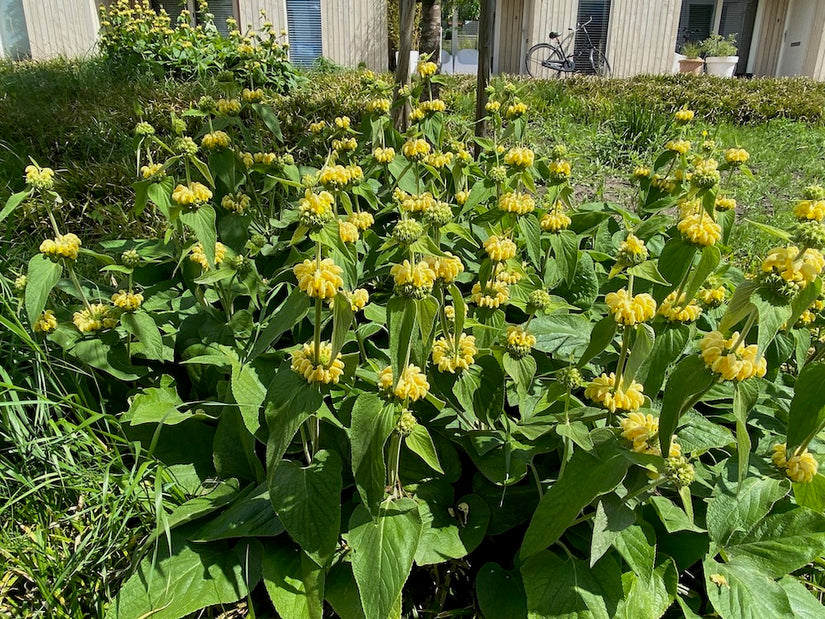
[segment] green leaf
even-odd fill
[[[825,424],[825,362],[814,362],[805,366],[800,373],[795,383],[794,394],[790,407],[788,423],[787,440],[787,449],[789,453],[819,432]]]
[[[690,338],[691,330],[689,326],[681,324],[668,324],[658,333],[653,347],[645,363],[643,363],[637,375],[637,381],[643,383],[645,392],[654,400],[667,376],[668,370],[671,365],[683,352]]]
[[[417,505],[412,499],[404,498],[395,501],[385,501],[382,505],[377,520],[373,521],[368,511],[362,506],[358,506],[351,517],[347,544],[353,549],[352,566],[366,619],[387,619],[400,596],[402,588],[409,574],[422,531],[422,524]]]
[[[122,419],[134,426],[146,423],[155,423],[169,425],[174,425],[190,418],[192,414],[188,412],[184,413],[178,410],[184,404],[174,387],[165,386],[146,388],[134,396],[129,408]]]
[[[746,218],[745,221],[759,230],[784,241],[791,241],[791,234],[787,231],[777,227],[771,226],[770,225],[754,221]]]
[[[459,533],[459,526],[463,526],[462,513],[454,509],[453,492],[452,486],[442,479],[427,481],[419,485],[416,491],[415,498],[418,504],[423,527],[421,536],[415,555],[415,563],[420,566],[442,563],[448,560],[464,557],[468,552]]]
[[[821,513],[825,512],[825,475],[818,473],[810,483],[793,483],[793,493],[797,504],[811,509],[817,512]]]
[[[318,604],[309,601],[307,594],[307,588],[302,562],[302,553],[299,548],[283,546],[279,544],[267,543],[264,547],[262,566],[263,581],[268,594],[280,617],[298,617],[310,619],[320,619],[323,614],[318,611]]]
[[[611,494],[602,499],[597,505],[596,512],[593,522],[593,531],[591,541],[590,564],[591,568],[610,548],[623,531],[635,523],[636,517],[634,512],[629,508],[615,495]]]
[[[25,290],[25,305],[30,324],[34,324],[44,310],[50,293],[61,277],[62,267],[60,263],[53,262],[43,254],[35,254],[29,261],[27,272],[27,284]]]
[[[384,454],[384,446],[395,426],[395,421],[392,406],[386,406],[383,401],[377,394],[360,394],[353,405],[351,427],[348,433],[350,438],[352,463],[356,486],[363,502],[373,516],[377,514],[379,504],[384,498],[387,475]]]
[[[746,561],[733,561],[727,564],[715,562],[712,558],[706,558],[703,564],[706,588],[710,602],[722,619],[762,619],[794,616],[787,595],[782,587],[766,574],[762,572]]]
[[[654,346],[655,338],[655,333],[652,327],[646,324],[639,324],[634,327],[635,335],[623,375],[623,379],[628,385],[635,379],[640,367],[649,356]]]
[[[759,394],[758,383],[752,380],[738,382],[734,385],[733,412],[736,422],[736,437],[738,457],[738,480],[741,485],[747,473],[751,442],[747,426],[747,419],[750,412],[756,404]]]
[[[247,596],[261,578],[261,545],[255,540],[238,542],[233,548],[222,542],[206,544],[193,544],[172,533],[172,551],[170,555],[166,544],[159,544],[158,557],[149,556],[140,563],[136,571],[121,588],[115,601],[108,609],[106,619],[138,619],[150,616],[154,619],[177,619],[188,615],[208,606],[233,603]]]
[[[825,611],[821,602],[803,583],[803,581],[792,576],[787,576],[779,580],[779,584],[785,592],[787,596],[793,612],[794,619],[820,619]]]
[[[278,536],[286,529],[278,519],[269,499],[269,491],[265,482],[256,486],[250,486],[230,505],[215,518],[199,528],[196,532],[188,536],[189,541],[205,542],[230,538],[251,537],[257,538]]]
[[[434,339],[436,318],[437,318],[439,307],[438,303],[434,297],[430,296],[415,301],[416,307],[416,318],[425,350],[430,350]]]
[[[171,529],[187,523],[209,514],[232,502],[239,496],[239,482],[235,478],[220,482],[206,494],[192,498],[174,509],[168,516],[162,517],[158,527],[149,538],[151,540],[164,533],[165,528]]]
[[[757,309],[758,313],[758,321],[759,325],[757,343],[759,356],[764,355],[769,345],[779,331],[786,323],[790,317],[792,311],[790,307],[786,305],[775,305],[766,299],[758,292],[751,296],[751,301]]]
[[[649,539],[642,526],[632,525],[621,530],[612,544],[637,577],[647,580],[653,576],[655,564],[656,552],[655,537],[651,534]],[[650,526],[646,524],[649,530]]]
[[[683,359],[675,368],[668,381],[659,418],[659,439],[662,454],[668,454],[672,436],[676,429],[682,415],[691,408],[691,402],[714,384],[715,378],[700,356],[693,355]]]
[[[331,359],[335,359],[343,346],[353,320],[354,316],[351,303],[347,297],[339,291],[334,298],[333,317],[333,331],[331,341],[332,348]]]
[[[340,530],[341,512],[342,470],[341,460],[335,452],[323,450],[316,453],[311,464],[303,468],[296,462],[284,462],[269,479],[270,500],[279,518],[290,535],[319,566],[327,566],[337,545]]]
[[[173,188],[173,178],[170,176],[157,183],[152,183],[148,185],[147,192],[148,198],[154,203],[168,220],[172,209],[171,196]]]
[[[536,269],[540,270],[543,265],[544,256],[541,247],[541,231],[537,219],[533,216],[527,215],[518,218],[518,224],[521,235],[526,241],[526,247],[528,255],[533,264]]]
[[[682,418],[682,425],[679,431],[679,441],[684,452],[702,453],[714,448],[730,446],[736,439],[728,428],[714,423],[694,411],[687,411]]]
[[[325,585],[325,597],[335,612],[340,617],[348,619],[366,619],[363,610],[352,570],[352,565],[348,562],[341,562],[333,565],[327,575]]]
[[[593,432],[595,448],[594,452],[575,451],[565,470],[564,475],[545,493],[533,515],[522,544],[519,556],[526,558],[536,554],[557,541],[583,508],[590,504],[596,497],[612,490],[624,477],[629,464],[612,432],[603,430]]]
[[[726,546],[733,533],[750,531],[770,511],[774,504],[788,493],[788,483],[776,479],[749,477],[740,484],[734,484],[723,477],[714,489],[712,497],[708,503],[706,521],[710,538],[719,545]]]
[[[723,332],[727,331],[746,318],[751,311],[756,310],[751,300],[759,286],[757,281],[748,280],[742,282],[737,286],[731,299],[728,304],[726,312],[719,324],[719,330]]]
[[[461,292],[455,284],[450,284],[449,290],[455,311],[455,333],[460,334],[463,332],[466,315],[466,304]]]
[[[559,617],[585,619],[596,617],[607,619],[614,616],[619,602],[623,596],[620,566],[611,554],[606,556],[591,568],[586,561],[561,557],[549,551],[543,551],[528,559],[521,567],[521,573],[527,598],[528,619],[554,619]]]
[[[579,248],[580,238],[574,231],[566,230],[556,234],[550,234],[550,243],[553,250],[553,256],[562,274],[563,280],[568,286],[573,282],[578,264],[579,256]],[[547,278],[548,270],[545,265],[545,283],[548,283]]]
[[[411,434],[405,437],[404,441],[406,445],[412,452],[417,454],[430,468],[443,475],[444,471],[441,467],[436,450],[431,437],[426,427],[419,423],[414,428]]]
[[[453,392],[464,409],[464,415],[473,415],[487,422],[497,419],[503,410],[504,402],[504,375],[499,364],[491,354],[476,358],[475,363],[467,370],[463,371],[453,386]]]
[[[655,261],[647,260],[640,264],[627,269],[627,273],[644,280],[665,286],[670,286],[671,282],[667,281],[660,272]]]
[[[698,291],[710,275],[714,273],[721,260],[721,252],[717,246],[706,246],[702,248],[700,259],[684,291],[685,296],[684,305],[687,305],[695,296]]]
[[[390,342],[390,352],[394,384],[399,380],[412,344],[413,331],[416,319],[416,306],[413,300],[394,296],[387,305],[387,314]]]
[[[4,221],[25,199],[31,195],[31,190],[25,190],[11,195],[2,210],[0,210],[0,222]]]
[[[163,345],[161,333],[151,315],[145,311],[139,310],[132,313],[127,312],[121,315],[121,322],[127,331],[136,337],[143,347],[142,353],[149,359],[156,360],[163,360]]]
[[[244,424],[253,436],[260,427],[260,410],[266,398],[266,389],[259,379],[256,371],[251,365],[234,362],[232,366],[231,381],[231,388],[233,397],[239,408]]]
[[[581,421],[574,421],[567,423],[558,423],[555,427],[556,433],[562,437],[568,438],[581,448],[587,451],[592,450],[594,445],[590,433],[589,427]]]
[[[506,571],[497,563],[488,562],[481,566],[476,577],[476,594],[479,606],[485,619],[513,619],[527,616],[527,601],[520,573],[516,571]]]
[[[537,340],[535,347],[539,351],[552,354],[561,359],[576,358],[581,358],[589,345],[592,327],[590,321],[583,316],[574,314],[562,314],[564,315],[543,316],[537,317],[532,321],[530,330]]]
[[[147,374],[147,369],[142,366],[132,366],[126,352],[126,348],[118,343],[112,346],[98,338],[80,339],[71,350],[71,354],[87,365],[101,370],[108,373],[116,378],[127,381],[135,380]]]
[[[216,218],[216,214],[214,208],[210,205],[203,205],[193,211],[188,211],[182,212],[180,217],[182,222],[192,229],[197,240],[202,244],[205,255],[209,263],[210,267],[214,268],[215,264],[215,245],[217,241],[217,235],[215,226]]]
[[[678,579],[678,573],[673,560],[668,559],[657,567],[648,578],[642,578],[635,574],[623,574],[623,585],[626,591],[625,598],[618,608],[617,619],[633,619],[642,618],[657,619],[663,616],[676,598]]]
[[[662,496],[652,496],[649,501],[654,508],[661,521],[668,533],[674,533],[678,531],[683,531],[704,532],[704,530],[697,526],[686,512],[669,499]]]
[[[296,287],[286,299],[269,317],[269,324],[257,339],[247,360],[252,361],[269,348],[282,334],[296,326],[303,319],[310,307],[309,296]]]
[[[584,367],[589,361],[602,352],[613,342],[618,326],[613,316],[608,314],[595,325],[592,331],[587,348],[579,360],[578,367]]]
[[[504,369],[515,383],[519,393],[526,393],[529,389],[535,375],[537,367],[535,358],[530,355],[523,356],[517,359],[512,357],[508,352],[505,352],[502,359]]]
[[[696,246],[684,240],[680,237],[676,237],[669,240],[663,249],[658,262],[659,269],[665,280],[676,286],[683,278],[690,268],[693,263],[696,251]]]

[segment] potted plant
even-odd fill
[[[698,42],[689,41],[684,43],[681,49],[681,53],[683,57],[679,59],[679,72],[684,73],[701,74],[704,66],[704,61],[700,56],[702,49]]]
[[[736,34],[731,34],[725,37],[719,34],[712,34],[702,42],[702,49],[705,55],[705,60],[706,72],[711,75],[726,77],[732,77],[737,63],[739,59],[738,54],[738,49],[735,44],[736,40]]]

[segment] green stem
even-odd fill
[[[66,260],[66,266],[72,281],[87,310],[91,313],[91,306],[82,289],[79,281],[73,267],[72,263]]]
[[[392,493],[394,497],[399,489],[400,491],[400,481],[399,476],[400,460],[401,436],[398,432],[394,432],[390,442],[388,467],[389,481],[388,485],[392,488]]]

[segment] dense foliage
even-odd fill
[[[490,94],[491,137],[471,141],[469,127],[446,128],[444,101],[419,99],[435,77],[427,63],[407,97],[414,107],[411,128],[400,135],[390,123],[390,85],[370,74],[361,75],[360,89],[371,94],[362,120],[304,118],[306,136],[271,153],[259,145],[282,139],[281,125],[264,92],[239,85],[224,99],[203,98],[161,133],[144,121],[135,128],[137,211],[154,208],[166,223],[162,238],[126,238],[87,249],[80,229],[66,229],[52,169],[31,165],[26,188],[7,201],[0,219],[38,212],[44,240],[16,281],[20,316],[43,345],[100,378],[101,397],[110,409],[121,404],[129,436],[167,464],[187,502],[161,515],[154,538],[109,611],[111,617],[181,617],[208,606],[267,596],[282,617],[383,617],[449,611],[457,615],[658,617],[678,607],[685,616],[715,612],[723,617],[821,615],[819,558],[825,550],[825,478],[817,471],[825,413],[821,283],[825,189],[812,185],[793,208],[799,223],[789,232],[762,225],[778,242],[752,274],[727,263],[736,204],[724,191],[736,176],[749,177],[748,152],[693,134],[693,111],[677,110],[662,154],[632,172],[637,194],[630,204],[576,201],[573,168],[562,143],[540,154],[525,145],[528,109],[514,85],[502,84]]]

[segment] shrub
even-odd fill
[[[128,406],[117,399],[131,435],[175,468],[192,499],[160,520],[170,539],[144,555],[108,615],[175,617],[265,593],[281,615],[321,617],[326,604],[343,617],[475,612],[490,615],[506,604],[508,616],[582,614],[660,617],[675,603],[693,613],[736,617],[752,606],[770,608],[773,616],[822,612],[805,583],[822,580],[815,563],[825,550],[825,521],[818,464],[825,374],[821,341],[825,189],[810,186],[793,210],[799,224],[790,232],[761,225],[780,240],[752,274],[726,263],[735,216],[724,189],[735,175],[748,175],[748,152],[695,137],[690,109],[675,114],[663,152],[632,174],[638,193],[630,204],[575,202],[569,153],[558,143],[544,156],[527,147],[527,108],[515,84],[500,84],[489,99],[490,137],[476,140],[480,154],[470,155],[469,126],[448,134],[441,100],[419,101],[426,79],[410,91],[414,123],[403,135],[392,129],[388,83],[364,73],[359,87],[371,95],[359,125],[346,116],[307,124],[306,153],[324,151],[319,159],[296,160],[289,143],[267,152],[258,145],[279,140],[281,128],[265,99],[202,100],[184,115],[203,122],[198,132],[165,134],[148,125],[138,126],[136,204],[157,210],[167,225],[162,239],[124,238],[92,251],[60,222],[53,171],[31,166],[27,189],[11,197],[0,217],[35,208],[52,227],[27,269],[20,310],[37,337],[90,370],[134,387]],[[97,263],[104,277],[81,278],[80,263]],[[473,593],[453,583],[475,583]]]

